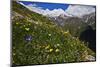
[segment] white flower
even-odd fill
[[[47,34],[50,36],[51,36],[51,34]]]
[[[57,44],[57,46],[60,46],[60,44]]]

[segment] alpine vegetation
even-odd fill
[[[95,34],[96,28],[95,10],[95,6],[84,5],[80,6],[82,5],[61,4],[53,3],[31,2],[25,1],[12,1],[12,14],[11,18],[12,22],[12,64],[15,65],[27,65],[46,64],[50,64],[63,63],[78,62],[91,61],[95,61],[96,59],[96,32]]]

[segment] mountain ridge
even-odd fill
[[[90,14],[94,12],[95,12],[95,8],[89,6],[85,6],[79,5],[81,6],[73,5],[69,5],[69,6],[66,10],[60,9],[62,8],[51,10],[48,9],[48,8],[44,10],[44,9],[41,8],[43,7],[39,7],[35,4],[33,4],[25,5],[24,3],[20,2],[19,3],[27,8],[32,11],[43,15],[45,16],[54,17],[61,16],[59,15],[63,14],[70,17],[79,17],[79,18],[85,15]],[[80,9],[84,8],[83,9],[83,10]],[[92,10],[92,11],[91,12],[91,10]],[[75,12],[74,13],[74,11],[75,11]],[[74,14],[75,14],[75,15],[74,16]],[[79,15],[78,16],[78,14],[79,14]]]
[[[70,33],[68,29],[66,30],[65,30],[61,27],[60,27],[55,23],[48,18],[40,14],[33,12],[29,10],[25,7],[19,4],[18,2],[14,1],[12,3],[12,65],[18,66],[19,65],[29,65],[42,64],[46,64],[63,63],[75,62],[90,61],[95,61],[95,53],[85,45],[88,45],[82,41],[80,41],[78,37],[73,37]]]

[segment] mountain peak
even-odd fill
[[[92,6],[76,5],[69,5],[68,9],[67,7],[66,10],[64,10],[60,8],[58,8],[51,10],[47,8],[48,9],[43,9],[43,8],[36,5],[37,4],[32,4],[24,5],[21,1],[20,4],[26,7],[30,10],[37,13],[41,14],[48,17],[58,17],[59,16],[64,17],[68,16],[66,17],[74,17],[72,16],[77,17],[79,17],[80,18],[85,15],[95,12],[95,8]]]
[[[53,17],[57,17],[61,15],[72,16],[70,15],[69,14],[65,12],[66,11],[60,8],[51,10],[49,9],[42,9],[41,7],[37,7],[37,5],[35,4],[24,5],[24,4],[20,2],[20,4],[24,6],[30,10],[37,13],[41,14],[45,16]]]

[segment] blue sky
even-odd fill
[[[68,8],[69,4],[64,4],[58,3],[60,4],[56,3],[50,3],[38,2],[33,2],[21,1],[23,4],[27,5],[32,4],[36,4],[38,8],[39,7],[43,7],[41,8],[45,10],[46,9],[52,10],[62,8],[60,9],[66,10]]]
[[[24,5],[26,7],[30,10],[37,13],[44,15],[48,15],[52,16],[50,15],[54,16],[58,16],[62,14],[66,14],[68,16],[72,15],[73,16],[81,17],[81,16],[95,12],[95,7],[94,6],[86,5],[74,5],[68,4],[54,3],[40,2],[34,2],[30,1],[32,2],[28,1],[20,1],[21,3],[20,4]]]

